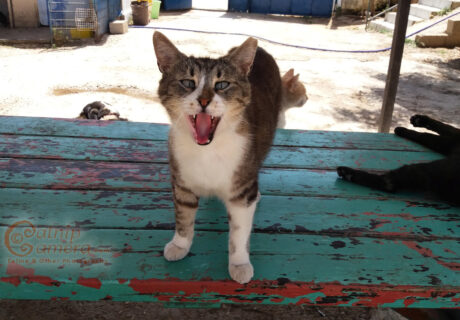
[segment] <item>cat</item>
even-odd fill
[[[153,36],[153,43],[159,69],[162,74],[158,90],[159,97],[171,120],[169,139],[169,159],[173,196],[175,208],[175,233],[171,241],[166,244],[164,250],[164,257],[170,261],[180,260],[187,255],[191,247],[194,234],[194,221],[200,197],[216,196],[222,200],[226,207],[229,221],[228,270],[231,278],[239,283],[248,283],[255,273],[249,257],[249,242],[256,205],[260,198],[258,187],[258,175],[260,167],[270,148],[274,136],[280,110],[282,97],[281,79],[278,67],[272,56],[259,47],[256,39],[250,38],[224,56],[217,59],[189,57],[180,52],[166,36],[156,31]]]
[[[293,107],[301,107],[305,104],[308,99],[305,86],[299,80],[299,74],[294,76],[294,69],[291,69],[283,75],[282,80],[282,94],[281,111],[279,117],[277,128],[284,128],[286,124],[285,116],[285,112],[289,109]]]
[[[282,80],[282,100],[281,105],[283,110],[293,107],[300,107],[304,105],[308,99],[308,98],[305,86],[299,80],[299,74],[294,76],[294,69],[291,69],[283,75]]]
[[[122,118],[118,112],[114,112],[109,109],[105,104],[111,105],[100,101],[95,101],[90,103],[85,106],[80,114],[76,119],[87,119],[100,120],[123,121],[127,121],[127,118]]]
[[[418,143],[446,156],[446,158],[426,163],[422,163],[403,166],[397,169],[388,171],[382,174],[375,174],[360,170],[353,169],[348,167],[338,167],[337,170],[339,176],[348,181],[389,192],[396,192],[400,190],[426,191],[434,193],[442,199],[456,206],[460,206],[460,129],[455,128],[424,115],[413,115],[410,120],[413,126],[426,128],[439,134],[423,133],[401,127],[395,128],[395,134]]]
[[[294,69],[290,69],[282,78],[282,97],[281,108],[277,127],[282,129],[285,125],[285,117],[284,112],[288,109],[294,107],[300,107],[305,103],[308,98],[306,94],[306,88],[299,80],[299,73],[294,77]],[[77,119],[109,120],[113,121],[117,120],[122,121],[128,121],[128,119],[121,117],[119,113],[111,111],[107,106],[107,105],[111,106],[107,102],[95,101],[84,107]]]

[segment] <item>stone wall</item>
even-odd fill
[[[368,1],[370,0],[342,0],[341,3],[341,7],[343,12],[346,13],[356,13],[360,14],[363,11],[367,10],[368,6]],[[388,0],[374,0],[374,1],[376,8],[385,8],[389,2]],[[391,0],[389,3],[394,4],[398,2],[395,0]]]

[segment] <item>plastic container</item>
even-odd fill
[[[151,18],[154,19],[158,19],[160,10],[161,2],[162,1],[158,1],[154,0],[152,1]]]
[[[138,2],[136,1],[132,1],[131,4],[133,23],[135,25],[147,25],[150,21],[150,17],[151,5],[146,1],[142,1]]]

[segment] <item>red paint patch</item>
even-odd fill
[[[454,262],[446,262],[441,260],[439,256],[434,255],[432,251],[430,249],[421,247],[417,242],[411,241],[402,241],[403,244],[407,246],[407,247],[416,251],[422,255],[422,256],[427,257],[433,258],[437,263],[445,267],[454,271],[460,271],[460,263]]]
[[[17,277],[4,277],[0,278],[0,281],[4,282],[9,283],[15,286],[18,286],[21,282],[20,278],[16,276]]]
[[[80,277],[77,282],[77,284],[87,287],[95,288],[96,289],[100,289],[100,288],[102,284],[100,280],[96,278],[88,278]]]
[[[112,254],[112,258],[116,258],[122,256],[122,253],[118,252]]]
[[[409,307],[412,304],[418,300],[415,298],[409,298],[405,300],[404,301],[404,305],[405,307]]]
[[[26,268],[20,265],[13,262],[9,263],[8,263],[6,272],[8,275],[26,277],[30,277],[34,275],[35,270],[32,268]]]
[[[145,217],[132,217],[128,219],[129,223],[131,221],[138,222],[142,221],[144,218]]]
[[[413,215],[408,213],[394,214],[384,214],[372,212],[365,212],[362,214],[369,216],[376,215],[374,216],[382,217],[386,217],[401,218],[405,220],[412,221],[416,222],[424,220],[429,220],[432,218],[428,217],[416,217]]]
[[[123,284],[127,282],[127,279],[118,279],[118,282],[121,284]]]
[[[338,305],[347,304],[352,300],[358,300],[353,305],[373,307],[389,303],[402,302],[408,305],[420,300],[428,300],[458,292],[455,288],[449,290],[443,289],[434,289],[430,287],[412,286],[395,286],[386,284],[376,285],[365,285],[357,284],[343,285],[337,282],[327,283],[317,283],[291,282],[278,287],[278,281],[252,281],[246,285],[241,285],[232,281],[187,281],[148,279],[143,280],[132,279],[129,284],[131,288],[141,294],[154,295],[159,301],[190,302],[203,301],[199,299],[203,294],[212,299],[214,295],[224,300],[239,303],[260,303],[268,301],[277,302],[287,298],[300,298],[296,304],[307,304]],[[326,297],[319,297],[314,301],[300,297],[313,293],[322,292]]]

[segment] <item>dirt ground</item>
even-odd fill
[[[38,116],[74,118],[87,103],[97,100],[106,101],[131,121],[168,122],[167,116],[159,102],[156,91],[161,74],[157,68],[151,40],[154,27],[171,28],[184,28],[249,34],[286,43],[326,49],[355,50],[373,50],[391,46],[391,34],[366,31],[360,18],[340,17],[330,24],[330,19],[253,15],[193,10],[188,12],[162,13],[158,21],[152,21],[148,28],[140,29],[131,28],[127,34],[107,36],[99,43],[88,42],[60,47],[37,45],[0,46],[0,115]],[[389,51],[381,53],[342,53],[306,50],[274,44],[262,40],[258,43],[276,58],[282,73],[293,67],[307,88],[309,99],[304,107],[288,110],[286,117],[286,127],[317,130],[376,131],[389,60]],[[157,304],[102,302],[72,302],[1,301],[0,306],[0,319],[48,319],[138,319],[142,318],[163,319],[235,319],[371,319],[375,310],[363,308],[336,308],[281,306],[224,306],[220,309],[166,309]],[[393,125],[407,125],[409,117],[415,113],[424,113],[455,125],[460,125],[460,49],[419,49],[409,40],[405,50]],[[184,53],[198,56],[207,55],[215,57],[225,54],[230,48],[243,42],[247,36],[206,34],[180,31],[162,30]]]
[[[280,320],[306,319],[313,320],[341,319],[346,320],[370,320],[373,314],[370,308],[340,308],[328,307],[324,308],[287,306],[238,306],[226,305],[216,309],[185,309],[165,308],[160,304],[132,302],[84,302],[72,301],[68,302],[50,301],[43,302],[39,301],[1,301],[0,319],[9,320],[24,319],[25,314],[29,320],[62,320],[85,319],[99,320],[126,319],[184,320],[189,319],[228,320],[238,319],[267,320],[273,319]],[[395,318],[394,320],[404,320]]]
[[[156,90],[161,75],[157,68],[151,40],[154,27],[169,28],[182,28],[250,34],[286,43],[319,48],[349,50],[373,50],[391,46],[391,34],[365,31],[361,19],[352,17],[340,17],[329,25],[329,19],[256,15],[209,11],[194,10],[186,12],[162,13],[160,19],[150,23],[149,28],[137,29],[131,28],[127,34],[106,36],[98,45],[91,42],[80,45],[60,47],[0,46],[1,89],[0,100],[0,115],[75,117],[87,103],[97,100],[107,101],[124,116],[133,121],[168,122],[167,116],[159,102]],[[389,58],[389,51],[381,53],[341,53],[306,50],[259,41],[260,45],[269,51],[276,59],[283,73],[293,66],[307,88],[309,99],[304,107],[288,110],[286,116],[286,127],[319,130],[375,131],[382,100]],[[409,117],[415,113],[425,113],[455,125],[460,125],[460,48],[450,49],[420,49],[408,40],[402,65],[400,83],[394,114],[394,125],[407,125]],[[243,42],[246,36],[208,34],[180,31],[162,30],[184,53],[198,56],[207,55],[215,57],[225,54],[230,48]],[[438,29],[446,27],[444,23]]]

